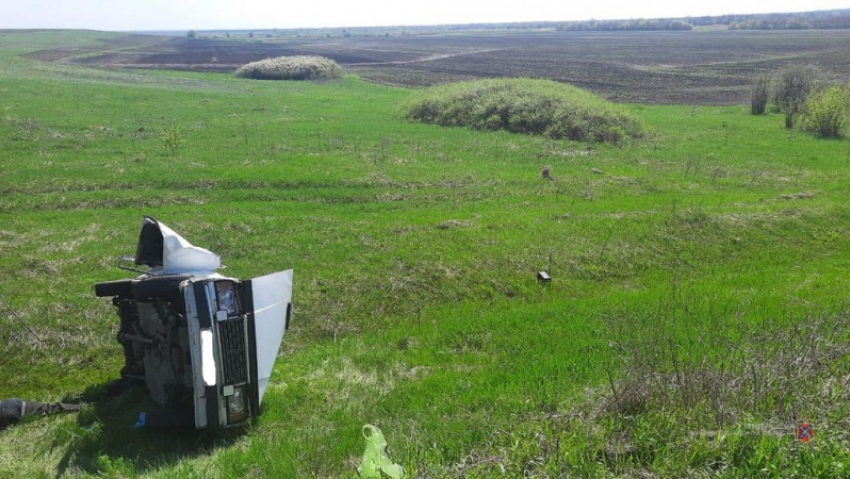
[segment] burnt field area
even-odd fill
[[[130,36],[119,44],[111,40],[100,48],[92,47],[82,51],[57,49],[31,53],[32,58],[96,66],[230,72],[246,63],[270,57],[288,55],[321,55],[335,60],[347,70],[373,82],[412,87],[476,78],[511,77],[547,78],[570,83],[598,93],[614,101],[662,104],[737,104],[748,101],[749,86],[754,76],[772,72],[792,63],[814,64],[823,69],[832,81],[850,81],[850,31],[735,31],[719,30],[678,32],[578,32],[480,33],[354,37],[286,37],[226,39]]]

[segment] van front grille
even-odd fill
[[[224,385],[230,385],[241,383],[247,381],[247,357],[245,351],[244,323],[242,318],[237,318],[224,321],[218,322],[218,326],[221,348],[220,356],[223,362],[224,378]]]

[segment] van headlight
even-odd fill
[[[244,391],[242,387],[234,389],[233,395],[227,398],[227,402],[228,424],[232,424],[244,421],[248,417],[245,408],[245,402]]]
[[[202,378],[205,386],[215,386],[216,384],[217,375],[214,351],[214,337],[211,329],[202,329],[200,332],[201,356]]]

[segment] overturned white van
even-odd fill
[[[149,269],[136,278],[95,284],[96,297],[111,297],[121,321],[118,339],[124,350],[125,365],[121,372],[122,379],[145,384],[151,398],[162,407],[194,414],[194,427],[213,429],[238,425],[261,413],[260,406],[291,315],[292,269],[244,281],[215,273],[221,266],[219,257],[210,251],[194,246],[168,227],[151,217],[144,217],[134,262]]]

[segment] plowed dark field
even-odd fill
[[[831,80],[850,81],[850,31],[787,31],[781,32],[691,31],[687,32],[559,32],[508,34],[471,34],[333,38],[305,38],[281,37],[245,40],[169,38],[134,35],[119,43],[111,41],[100,48],[94,47],[83,50],[57,49],[32,53],[31,58],[101,66],[229,72],[246,63],[273,56],[312,54],[327,56],[367,80],[394,85],[417,86],[482,77],[527,77],[555,79],[589,89],[616,101],[670,104],[730,104],[746,102],[752,76],[774,71],[790,63],[808,63],[820,66]]]

